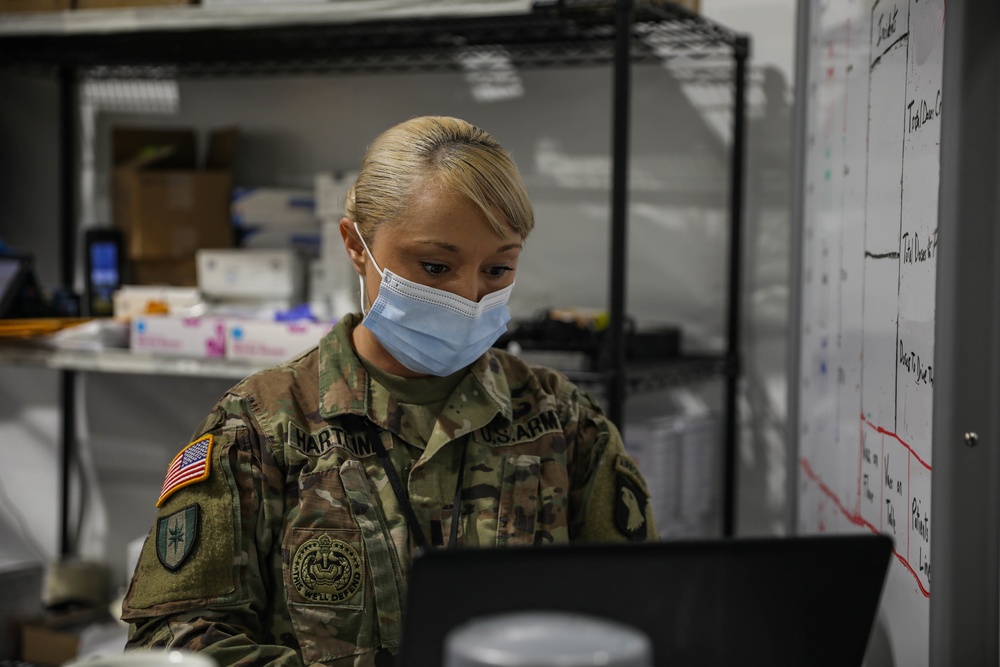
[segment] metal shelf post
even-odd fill
[[[633,9],[632,0],[616,0],[616,24],[613,78],[613,114],[612,161],[610,290],[610,357],[611,365],[608,390],[608,415],[620,430],[624,431],[624,407],[627,379],[625,342],[624,335],[626,304],[628,201],[629,134],[631,91],[631,52]]]
[[[740,342],[741,324],[740,300],[741,296],[742,242],[744,207],[744,191],[746,66],[749,55],[749,38],[739,36],[734,47],[735,62],[731,161],[729,271],[727,329],[727,369],[725,385],[725,404],[723,450],[723,537],[732,537],[735,533],[736,511],[736,479],[738,420],[738,395],[741,366]]]

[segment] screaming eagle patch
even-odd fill
[[[199,504],[194,504],[158,519],[156,531],[156,553],[161,564],[170,571],[174,571],[181,567],[191,553],[197,539],[200,509]]]
[[[298,547],[293,558],[291,573],[292,582],[297,592],[307,601],[322,604],[339,604],[349,601],[360,588],[363,582],[362,563],[357,551],[347,543],[324,534],[317,538],[308,540]]]
[[[648,529],[646,522],[646,508],[648,501],[648,494],[636,467],[632,461],[623,456],[619,456],[615,466],[616,472],[616,483],[615,524],[619,531],[631,541],[643,541],[647,538]]]

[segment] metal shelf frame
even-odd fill
[[[741,284],[744,205],[744,155],[749,39],[664,0],[537,0],[527,13],[345,21],[321,10],[269,10],[261,14],[195,7],[167,8],[127,14],[129,21],[117,21],[123,10],[104,11],[97,19],[74,13],[19,22],[0,18],[0,68],[58,76],[60,91],[60,255],[62,284],[72,284],[76,257],[75,161],[77,92],[81,77],[196,77],[271,74],[282,76],[302,73],[451,71],[461,69],[464,53],[499,52],[516,67],[612,66],[613,72],[610,305],[610,350],[613,368],[599,377],[577,379],[605,382],[609,418],[624,425],[624,402],[630,390],[668,385],[679,377],[648,370],[638,374],[627,369],[625,349],[629,136],[632,64],[682,57],[691,60],[730,60],[733,64],[732,125],[730,156],[728,280],[726,300],[726,349],[722,357],[702,359],[691,377],[714,372],[724,377],[722,534],[731,538],[735,530],[737,395],[740,374]],[[74,551],[67,523],[69,474],[75,448],[75,383],[77,371],[138,372],[156,365],[125,368],[111,363],[57,355],[42,363],[61,370],[62,421],[62,526],[60,548],[65,555]],[[162,372],[184,372],[178,365]]]

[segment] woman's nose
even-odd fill
[[[461,284],[455,286],[453,293],[466,299],[478,303],[490,290],[489,286],[477,276],[477,277],[461,281]]]

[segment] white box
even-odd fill
[[[299,254],[290,249],[199,249],[197,253],[197,278],[199,288],[205,296],[211,299],[229,299],[262,301],[271,300],[284,300],[300,303],[304,296],[305,266]]]
[[[246,321],[229,321],[226,332],[226,357],[231,360],[277,363],[285,361],[317,344],[332,327],[333,323],[317,323],[309,321],[285,322],[245,320]]]
[[[322,240],[321,228],[316,224],[308,227],[292,226],[275,226],[261,225],[246,229],[241,234],[238,245],[243,248],[256,249],[289,249],[309,257],[319,256],[321,252]]]
[[[266,188],[236,187],[233,191],[230,210],[233,223],[237,228],[258,225],[292,225],[305,226],[318,224],[316,213],[316,199],[313,191],[308,189]]]
[[[155,313],[160,314],[194,314],[190,312],[204,305],[202,297],[196,288],[161,286],[125,285],[113,293],[113,310],[115,318],[131,318]]]
[[[131,351],[166,356],[183,356],[197,358],[223,358],[225,354],[226,330],[226,318],[212,316],[198,317],[181,317],[166,315],[153,315],[132,318],[130,340]]]
[[[345,201],[348,190],[354,185],[358,175],[358,171],[350,171],[337,175],[329,173],[317,173],[314,178],[315,198],[316,206],[315,211],[318,218],[338,222],[344,215]]]

